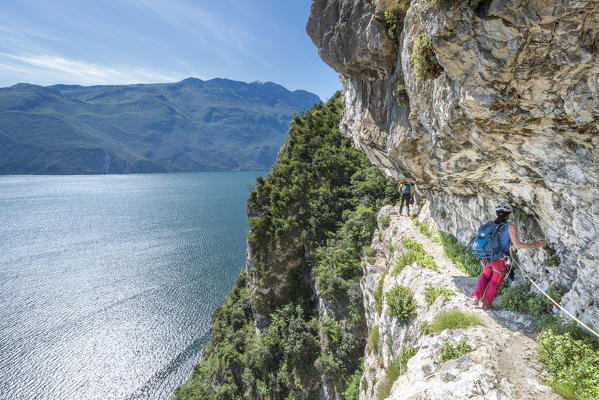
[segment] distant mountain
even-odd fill
[[[247,83],[223,79],[204,80],[189,78],[177,83],[82,87],[67,85],[43,86],[20,84],[0,89],[0,174],[76,174],[183,171],[223,171],[269,169],[276,159],[277,152],[287,136],[288,126],[294,111],[305,110],[321,100],[316,95],[302,90],[290,91],[274,83]]]

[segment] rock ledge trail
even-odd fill
[[[468,276],[460,270],[445,256],[443,247],[432,239],[421,234],[409,217],[399,215],[399,206],[386,206],[379,213],[379,228],[375,234],[372,245],[376,254],[366,262],[365,278],[362,284],[366,309],[367,323],[370,330],[378,326],[380,338],[377,350],[366,354],[364,376],[362,381],[360,400],[375,399],[378,388],[385,376],[385,368],[408,346],[413,346],[419,351],[408,361],[406,370],[393,385],[388,399],[540,399],[562,399],[544,381],[542,374],[543,369],[536,359],[536,345],[532,323],[524,314],[502,310],[499,296],[495,301],[493,310],[486,310],[473,304],[470,296],[479,278]],[[484,325],[464,329],[446,330],[435,336],[423,335],[421,331],[423,321],[430,325],[438,313],[454,309],[474,313],[482,319]],[[413,290],[417,314],[409,323],[404,323],[389,315],[386,299],[388,291],[396,285],[408,286]],[[410,239],[420,243],[428,255],[432,256],[440,272],[415,264],[406,267],[395,277],[392,272],[403,249],[402,239]],[[473,350],[458,358],[442,362],[439,353],[444,343],[449,340],[457,342],[465,335]],[[448,299],[440,295],[428,308],[423,294],[427,286],[451,289],[455,294]],[[374,293],[383,277],[383,306],[380,315],[376,310]],[[390,223],[385,229],[381,228],[381,219],[388,216]]]

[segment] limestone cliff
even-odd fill
[[[440,229],[451,232],[464,242],[470,241],[479,223],[492,218],[492,205],[500,200],[509,202],[517,208],[515,222],[525,240],[546,238],[562,262],[551,268],[542,263],[551,254],[546,250],[527,250],[519,254],[525,268],[545,288],[554,283],[565,284],[569,289],[561,303],[583,321],[599,330],[599,132],[599,0],[558,0],[532,1],[498,0],[474,2],[476,7],[466,6],[467,2],[414,0],[408,5],[391,0],[313,0],[307,29],[322,58],[340,74],[344,107],[341,131],[391,178],[413,180],[421,194],[429,200],[431,217]],[[429,42],[442,70],[434,79],[418,79],[412,57],[416,41],[423,37]],[[384,11],[394,16],[398,28],[390,35]]]

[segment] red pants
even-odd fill
[[[473,293],[472,297],[476,297],[478,299],[482,299],[483,306],[490,308],[496,296],[498,290],[506,274],[506,267],[504,259],[499,259],[492,262],[491,266],[488,261],[484,261],[485,266],[483,266],[483,273]]]

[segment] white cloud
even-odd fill
[[[178,81],[184,77],[178,74],[166,73],[151,70],[143,67],[123,65],[117,67],[101,65],[83,61],[67,59],[59,56],[47,54],[16,54],[0,53],[0,70],[22,76],[26,79],[19,80],[38,84],[59,83],[74,83],[86,85],[168,82]]]

